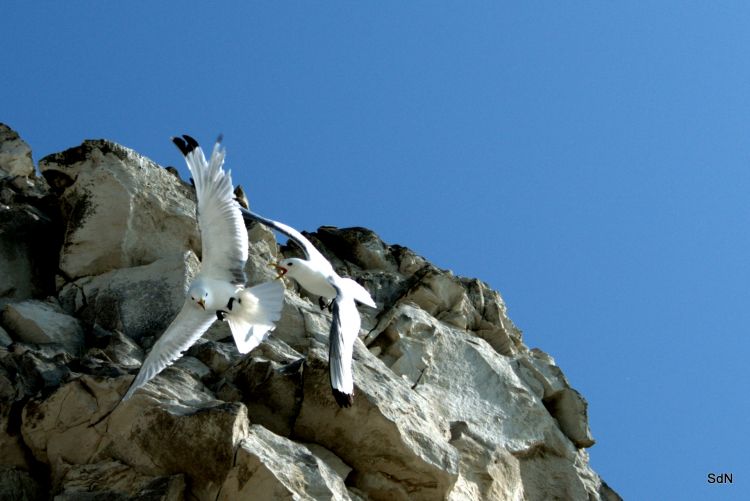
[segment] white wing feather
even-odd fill
[[[194,181],[198,203],[198,219],[202,241],[201,274],[207,277],[244,285],[245,281],[244,267],[248,257],[248,238],[238,202],[234,198],[231,172],[223,170],[225,151],[217,141],[208,163],[201,148],[197,147],[186,155],[186,161]]]
[[[328,263],[328,261],[307,238],[295,229],[283,223],[266,218],[246,209],[242,208],[241,212],[245,219],[258,221],[276,230],[285,235],[295,242],[304,252],[307,259],[313,263],[320,262]]]
[[[361,285],[352,279],[350,278],[342,278],[339,285],[346,290],[347,294],[352,296],[357,301],[373,308],[377,307],[369,292]]]
[[[140,370],[123,399],[127,400],[137,389],[141,387],[174,361],[181,356],[183,351],[189,348],[210,326],[217,317],[213,314],[199,309],[195,304],[187,300],[181,310],[166,330],[154,345],[142,365]]]
[[[334,396],[340,407],[347,407],[351,405],[353,398],[353,385],[352,362],[354,343],[358,336],[361,324],[361,319],[353,297],[337,286],[337,295],[334,302],[329,343],[329,370],[330,382]]]

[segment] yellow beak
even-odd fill
[[[198,300],[197,303],[204,311],[205,309],[205,302],[203,298],[202,298]]]
[[[278,274],[275,278],[275,279],[279,279],[283,277],[287,272],[288,270],[277,263],[268,263],[268,266],[275,268],[277,270]]]

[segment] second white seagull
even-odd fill
[[[295,229],[287,225],[261,216],[243,208],[241,211],[246,220],[256,220],[284,234],[297,244],[304,252],[306,259],[290,258],[281,261],[275,266],[279,272],[279,277],[284,276],[295,279],[302,287],[311,293],[332,301],[332,319],[329,343],[329,368],[330,382],[335,400],[342,407],[350,407],[353,402],[353,385],[352,360],[354,343],[358,336],[361,325],[361,318],[354,301],[376,308],[376,304],[367,290],[355,281],[338,275],[331,264],[314,246],[311,242]]]

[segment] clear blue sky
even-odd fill
[[[371,227],[389,243],[401,243],[457,274],[481,278],[501,292],[528,345],[550,353],[589,402],[590,424],[598,443],[590,450],[593,467],[626,499],[750,499],[747,374],[750,269],[748,232],[750,180],[750,5],[746,2],[577,2],[427,2],[223,2],[218,8],[187,0],[166,8],[159,2],[4,2],[0,18],[4,43],[0,81],[0,120],[17,129],[32,147],[36,158],[101,136],[129,146],[164,165],[183,165],[168,137],[186,131],[206,143],[224,132],[229,164],[257,211],[308,231],[323,225]],[[734,486],[706,485],[708,472],[733,472]]]

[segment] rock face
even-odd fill
[[[200,252],[200,237],[194,216],[195,208],[194,195],[188,185],[180,182],[170,173],[129,149],[107,141],[86,141],[80,146],[43,158],[39,164],[40,170],[53,189],[59,192],[60,207],[65,227],[59,266],[67,278],[72,279],[101,274],[115,269],[149,264],[160,258],[182,253],[189,249]]]
[[[181,306],[187,286],[199,268],[200,237],[194,217],[194,194],[189,184],[130,149],[99,139],[40,160],[42,178],[33,178],[30,151],[14,131],[0,125],[0,277],[0,497],[11,499],[192,499],[471,500],[620,499],[589,466],[586,449],[594,444],[587,420],[587,404],[547,353],[526,347],[499,294],[480,281],[455,276],[399,245],[388,245],[368,229],[323,227],[308,236],[342,274],[354,278],[370,290],[379,308],[362,308],[362,330],[354,351],[355,399],[353,407],[340,410],[329,392],[326,349],[331,315],[290,282],[282,317],[269,340],[244,357],[236,351],[226,324],[218,323],[179,360],[124,403],[118,404],[148,350]],[[253,284],[274,277],[266,262],[298,251],[277,245],[273,233],[254,223],[248,229],[251,249],[246,271]],[[38,235],[53,236],[43,253],[38,250]]]
[[[20,137],[17,133],[5,124],[0,123],[0,172],[10,176],[31,176],[34,172],[34,168],[31,149]]]
[[[54,303],[34,300],[28,300],[22,302],[7,304],[3,310],[0,319],[5,327],[12,333],[14,338],[22,342],[42,344],[58,344],[69,353],[78,354],[84,344],[84,333],[77,319],[64,313],[61,308]]]

